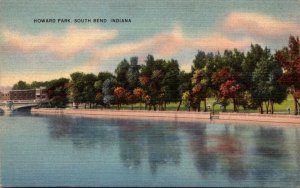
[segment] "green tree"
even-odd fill
[[[180,96],[181,96],[177,109],[178,112],[180,109],[180,107],[183,101],[182,102],[183,97],[182,97],[185,92],[189,92],[192,88],[191,77],[192,79],[192,73],[187,73],[183,71],[180,71],[179,76],[179,85],[178,90]]]
[[[99,72],[97,77],[99,78],[97,80],[102,82],[102,83],[106,80],[111,78],[115,78],[115,77],[112,73],[108,72]]]
[[[30,84],[29,84],[24,81],[21,80],[19,81],[15,84],[13,85],[12,89],[15,90],[20,90],[31,89]]]
[[[125,58],[124,60],[120,62],[115,70],[116,78],[117,81],[119,85],[125,88],[128,88],[129,85],[127,77],[128,71],[130,66],[127,60]]]
[[[117,84],[117,82],[114,78],[110,78],[106,80],[105,80],[103,84],[102,90],[103,94],[103,102],[106,106],[110,107],[114,102],[114,90]]]
[[[192,69],[192,73],[194,73],[194,71],[201,69],[202,69],[207,65],[207,61],[205,52],[203,51],[198,51],[198,53],[196,55],[194,60],[193,61]]]
[[[96,75],[95,75],[91,73],[89,74],[85,74],[83,77],[84,86],[83,91],[83,99],[85,103],[85,109],[88,102],[90,108],[92,108],[92,107],[96,101],[95,102],[96,96],[96,88],[94,86],[97,79]]]
[[[70,83],[69,84],[69,100],[74,103],[75,103],[75,107],[78,108],[78,105],[81,103],[85,102],[83,93],[84,91],[85,84],[84,81],[84,73],[82,72],[75,72],[70,75],[71,79]]]
[[[47,89],[48,95],[50,102],[50,107],[60,107],[58,108],[66,107],[67,103],[69,102],[68,99],[68,91],[69,79],[65,78],[62,78],[58,79],[50,80],[46,89]]]
[[[141,67],[142,66],[138,65],[138,57],[131,57],[130,62],[130,63],[127,74],[127,79],[129,86],[128,90],[133,91],[134,88],[139,87],[139,73],[140,75],[139,71]]]
[[[256,67],[258,62],[263,58],[264,54],[265,53],[263,48],[258,44],[252,45],[254,44],[251,44],[250,51],[248,51],[244,61],[242,63],[242,82],[243,86],[246,91],[250,91],[254,89],[255,89],[255,83],[253,83],[253,73]],[[253,103],[248,106],[251,107],[256,108],[257,106],[257,104]]]
[[[286,88],[278,83],[278,79],[282,76],[282,70],[279,63],[275,60],[273,55],[271,54],[269,49],[265,48],[264,52],[262,57],[255,67],[253,74],[253,82],[254,86],[252,90],[252,95],[255,100],[259,105],[261,113],[264,113],[263,107],[263,103],[265,104],[266,112],[269,113],[269,112],[274,113],[274,103],[280,103],[287,97],[287,93]]]
[[[181,101],[180,100],[180,94],[178,89],[180,84],[179,75],[180,71],[178,62],[176,61],[178,60],[171,59],[170,61],[166,62],[165,68],[165,72],[164,77],[162,81],[162,91],[164,94],[164,102],[165,106],[164,109],[166,109],[166,103],[175,102]]]

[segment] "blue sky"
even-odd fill
[[[251,43],[257,43],[270,48],[274,51],[287,45],[287,41],[290,34],[295,35],[300,35],[300,1],[292,0],[283,1],[279,0],[237,1],[230,0],[222,1],[203,0],[191,1],[177,0],[169,1],[165,0],[155,1],[132,0],[120,1],[61,1],[39,0],[24,1],[0,0],[0,86],[6,86],[11,85],[19,80],[30,82],[34,80],[47,80],[63,76],[67,77],[71,72],[78,71],[88,72],[113,71],[117,64],[124,58],[128,59],[132,56],[138,56],[140,64],[144,63],[144,59],[148,53],[153,54],[155,58],[162,58],[169,59],[174,58],[178,60],[182,70],[189,71],[194,57],[198,50],[213,52],[236,48],[246,52]],[[65,18],[71,19],[71,23],[33,23],[33,19],[52,18],[56,19]],[[81,18],[108,18],[108,23],[73,23],[73,19]],[[110,18],[130,18],[132,23],[110,23]]]

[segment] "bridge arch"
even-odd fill
[[[0,103],[0,111],[4,111],[2,112],[9,111],[18,111],[24,109],[30,109],[30,108],[38,106],[41,103],[37,101],[7,101],[5,102]]]

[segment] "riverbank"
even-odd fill
[[[146,118],[161,119],[175,119],[189,121],[193,121],[202,120],[210,121],[211,119],[215,120],[234,121],[258,122],[267,123],[287,123],[291,124],[300,125],[300,116],[290,115],[265,114],[249,113],[220,113],[216,115],[213,115],[209,112],[196,112],[174,111],[156,111],[134,110],[121,110],[99,109],[58,109],[41,108],[37,109],[32,109],[31,112],[33,114],[42,114],[65,115],[70,115],[94,117],[124,117],[124,118],[128,117],[136,119]]]
[[[156,111],[134,110],[120,110],[98,109],[57,109],[41,108],[39,109],[32,109],[31,111],[32,113],[45,114],[69,115],[75,115],[86,116],[84,115],[92,116],[90,115],[95,116],[99,115],[104,116],[115,116],[134,117],[145,118],[149,117],[150,118],[154,117],[163,118],[170,118],[197,119],[210,119],[210,112],[193,112],[171,111]]]

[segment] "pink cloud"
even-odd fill
[[[165,56],[171,55],[175,52],[179,50],[185,43],[185,38],[184,38],[180,27],[179,26],[175,26],[175,28],[170,32],[166,33],[166,32],[155,35],[152,37],[139,41],[119,44],[114,45],[99,49],[94,54],[97,58],[108,59],[112,57],[118,56],[122,56],[127,55],[133,53],[139,53],[143,52],[148,53],[156,53]]]
[[[69,26],[66,30],[62,35],[58,36],[51,33],[43,33],[39,35],[24,35],[20,33],[7,30],[3,32],[4,44],[8,47],[16,51],[20,51],[24,53],[48,52],[54,55],[60,59],[66,59],[71,57],[84,50],[86,50],[94,47],[97,43],[105,41],[114,39],[117,35],[117,31],[113,30],[91,29],[81,29],[74,26]]]
[[[194,48],[203,49],[206,51],[211,51],[215,52],[218,51],[222,51],[226,49],[231,49],[236,48],[242,50],[249,47],[251,43],[255,43],[256,42],[252,39],[248,38],[244,38],[240,40],[233,40],[224,36],[223,36],[220,34],[215,33],[207,37],[199,38],[191,42]]]
[[[299,33],[300,25],[292,22],[286,21],[278,20],[272,17],[256,13],[232,12],[234,13],[229,14],[225,20],[223,24],[223,29],[228,33],[241,33],[257,37],[270,38],[275,38],[281,36],[287,36],[291,34]]]
[[[140,41],[118,44],[106,47],[101,48],[94,51],[94,53],[89,62],[89,64],[98,64],[105,60],[113,58],[119,57],[123,58],[124,56],[135,55],[139,55],[144,56],[149,53],[159,57],[171,57],[178,52],[184,49],[193,49],[197,50],[199,49],[207,51],[221,51],[226,49],[230,49],[237,48],[242,50],[250,46],[251,42],[255,42],[248,38],[240,40],[233,40],[224,36],[220,34],[212,34],[204,37],[192,38],[185,36],[182,29],[179,25],[175,25],[172,31],[160,33],[153,36]]]
[[[103,63],[112,62],[118,63],[122,58],[134,55],[139,56],[141,61],[149,53],[159,58],[173,58],[181,52],[186,50],[191,51],[204,50],[213,52],[236,48],[243,50],[249,47],[251,43],[256,43],[249,38],[244,38],[240,40],[234,40],[221,34],[215,33],[210,34],[199,37],[189,37],[185,35],[180,25],[175,25],[171,31],[159,33],[139,41],[115,44],[110,44],[98,46],[99,43],[114,39],[118,33],[114,30],[90,29],[80,29],[76,27],[70,27],[66,29],[64,33],[58,36],[51,33],[43,33],[39,35],[25,35],[17,32],[7,31],[3,32],[4,45],[13,49],[12,52],[22,52],[28,54],[33,54],[45,51],[51,53],[49,58],[53,58],[52,54],[57,58],[63,59],[70,58],[77,54],[87,50],[90,52],[90,59],[82,64],[70,69],[58,71],[44,70],[43,74],[30,73],[17,78],[29,81],[37,78],[44,80],[57,77],[57,75],[63,76],[67,76],[72,72],[78,71],[89,72],[101,71],[100,67]],[[194,57],[190,56],[183,62],[182,69],[189,70],[190,68],[189,62],[191,63]],[[10,76],[1,74],[0,79],[6,83],[16,82],[18,80],[12,80]],[[111,64],[112,68],[115,68],[115,64]]]

